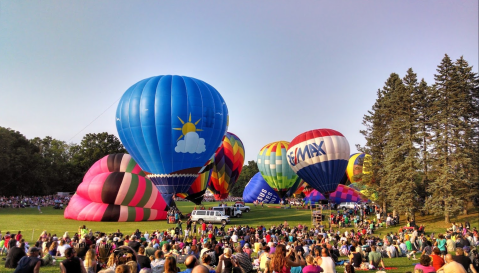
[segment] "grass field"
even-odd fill
[[[13,233],[21,231],[26,241],[34,243],[44,229],[50,233],[62,236],[66,230],[71,236],[78,231],[78,227],[84,224],[94,232],[99,231],[108,233],[112,233],[119,229],[125,234],[131,234],[137,229],[151,232],[157,229],[162,230],[175,226],[164,221],[115,223],[113,222],[85,222],[63,219],[63,210],[55,210],[52,208],[43,208],[41,215],[36,208],[26,208],[24,209],[0,209],[0,229],[4,235],[7,230]],[[242,218],[233,218],[229,225],[247,225],[251,226],[266,225],[266,227],[273,225],[277,225],[287,220],[290,225],[296,225],[300,224],[311,226],[311,213],[309,210],[295,209],[281,209],[274,205],[262,208],[247,204],[252,208],[250,213],[244,213]],[[423,217],[417,217],[417,224],[425,224],[427,235],[431,232],[440,233],[444,232],[448,226],[444,224],[442,217],[428,216]],[[406,258],[397,258],[393,259],[386,259],[385,264],[389,267],[396,267],[399,269],[387,271],[395,273],[410,271],[413,269],[413,264],[417,261],[411,261]],[[460,215],[450,221],[460,222],[469,221],[473,227],[479,227],[479,214],[477,210],[473,210],[469,215]],[[188,202],[178,202],[178,206],[183,213],[190,213],[195,204]],[[378,229],[376,235],[383,235],[388,232],[397,232],[398,227]],[[40,272],[59,272],[59,265],[55,266],[42,267]],[[4,268],[4,261],[0,258],[0,272],[4,273],[15,271]],[[205,203],[205,207],[216,206],[217,202]],[[342,267],[337,267],[338,273],[343,271]]]

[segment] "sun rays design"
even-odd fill
[[[199,122],[202,119],[199,119],[194,123],[191,122],[191,113],[190,113],[188,122],[185,123],[179,116],[178,118],[183,125],[181,128],[173,128],[173,130],[180,130],[182,131],[182,135],[176,140],[178,141],[188,133],[191,132],[204,131],[201,129],[197,129],[196,126]]]

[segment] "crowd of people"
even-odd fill
[[[58,195],[49,195],[47,196],[12,196],[8,197],[4,196],[0,196],[0,208],[24,208],[35,207],[39,208],[42,207],[53,206],[59,208],[66,207],[70,199],[69,195],[62,196]]]
[[[323,226],[309,227],[305,225],[290,226],[287,221],[271,227],[242,225],[228,226],[223,225],[219,227],[209,223],[200,224],[187,219],[184,224],[179,220],[180,212],[174,208],[169,212],[177,224],[168,230],[144,231],[137,230],[132,233],[124,234],[119,230],[113,233],[95,232],[83,225],[73,234],[66,233],[58,235],[44,231],[35,243],[30,245],[25,241],[21,232],[0,234],[0,255],[5,255],[5,268],[17,268],[17,272],[38,272],[42,266],[55,264],[59,256],[63,259],[60,265],[62,272],[69,273],[73,272],[92,273],[100,272],[143,273],[180,273],[179,264],[184,264],[187,268],[181,273],[247,273],[251,272],[270,273],[303,273],[336,272],[336,266],[343,265],[346,273],[350,273],[356,270],[366,270],[387,268],[389,259],[404,257],[417,262],[414,272],[468,272],[477,273],[479,269],[479,256],[476,251],[479,244],[478,230],[467,222],[454,224],[442,234],[426,234],[424,226],[418,226],[413,219],[408,219],[406,226],[398,226],[399,219],[382,212],[379,207],[360,207],[337,211],[330,213],[331,221],[338,225],[327,228]],[[396,226],[398,232],[389,232],[382,236],[375,236],[377,228]],[[340,232],[338,227],[345,227],[347,231]]]

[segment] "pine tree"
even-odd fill
[[[431,142],[433,146],[431,161],[431,167],[435,175],[434,179],[430,182],[428,190],[432,195],[431,203],[433,212],[437,215],[444,215],[446,224],[450,222],[450,217],[464,208],[464,200],[470,190],[469,176],[467,172],[473,165],[471,158],[470,136],[472,128],[468,121],[472,114],[470,90],[464,83],[459,66],[453,64],[449,56],[445,55],[435,74],[435,82],[431,95],[431,109],[433,113],[430,117],[432,137]]]
[[[385,156],[384,148],[386,145],[389,137],[387,129],[389,121],[392,119],[389,107],[391,107],[385,103],[387,102],[394,83],[391,79],[393,76],[394,72],[386,82],[384,87],[377,91],[377,99],[371,110],[363,118],[363,124],[366,128],[365,130],[361,130],[360,133],[364,135],[366,140],[366,143],[364,147],[357,146],[358,150],[371,155],[372,161],[366,167],[371,170],[372,175],[363,176],[362,180],[362,184],[368,185],[372,189],[378,192],[378,201],[383,203],[383,211],[387,211],[387,197],[385,189],[388,188],[381,177],[385,174],[382,172]]]
[[[412,99],[418,88],[417,76],[411,68],[407,71],[407,75],[401,80],[397,74],[392,74],[389,81],[392,83],[393,88],[390,92],[388,103],[392,118],[387,128],[389,137],[385,147],[385,156],[383,172],[383,176],[384,184],[388,185],[386,190],[390,203],[394,209],[399,212],[409,213],[413,217],[418,208],[417,187],[416,182],[418,165],[417,160],[417,147],[415,146],[419,139],[417,135],[417,116]]]
[[[431,134],[430,131],[429,117],[431,116],[430,99],[430,95],[431,89],[423,78],[412,96],[412,101],[415,112],[417,116],[417,132],[419,153],[418,162],[420,168],[419,172],[421,177],[421,180],[418,186],[418,193],[423,201],[426,200],[426,189],[428,188],[429,180],[429,164],[430,166],[429,153],[431,148],[430,139]],[[427,212],[427,205],[422,208]]]

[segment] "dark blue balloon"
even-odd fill
[[[245,187],[243,194],[243,201],[246,203],[252,203],[255,201],[274,204],[279,204],[280,198],[276,192],[271,188],[261,175],[259,171],[258,173],[254,175]]]
[[[142,80],[129,88],[123,95],[118,106],[116,116],[116,123],[119,136],[123,144],[127,150],[144,171],[152,174],[148,176],[158,188],[168,204],[172,196],[177,193],[187,192],[201,168],[212,156],[220,144],[227,130],[228,112],[226,104],[217,90],[210,85],[200,80],[184,76],[168,76],[157,76]]]

